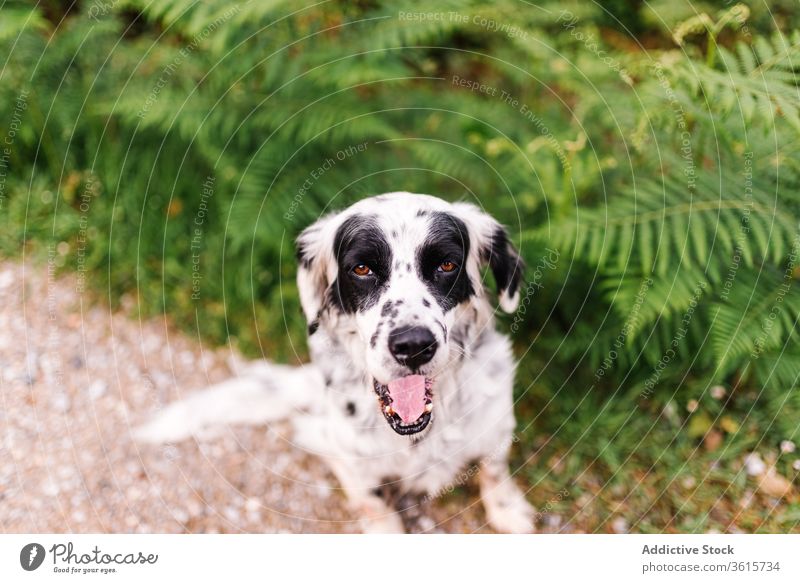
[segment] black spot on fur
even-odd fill
[[[457,327],[454,327],[451,333],[451,341],[458,349],[459,361],[462,361],[464,357],[468,330],[467,326],[461,326]]]
[[[424,217],[428,215],[429,213],[429,211],[422,209],[421,209],[417,211],[416,216],[419,217]]]
[[[467,227],[459,218],[444,212],[439,212],[431,214],[429,234],[417,254],[418,269],[420,276],[439,305],[446,311],[465,301],[474,295],[474,288],[468,276],[465,263],[469,255],[470,242]],[[440,271],[439,266],[446,261],[455,263],[457,268],[450,272]]]
[[[315,320],[311,322],[308,326],[308,335],[310,336],[314,334],[318,329],[319,327],[319,321],[315,319]]]
[[[348,416],[354,416],[356,412],[356,407],[354,402],[350,401],[347,401],[345,409]]]
[[[387,300],[384,304],[381,309],[381,316],[384,318],[388,317],[395,318],[399,315],[399,311],[396,306],[400,305],[401,301],[394,302]]]
[[[371,494],[384,500],[390,507],[394,507],[396,502],[400,495],[399,482],[399,478],[395,476],[381,477],[381,484],[371,490]]]
[[[338,276],[329,289],[327,298],[329,303],[347,314],[365,310],[375,305],[386,288],[391,272],[392,252],[384,234],[378,226],[373,216],[354,215],[343,222],[335,235],[333,251],[338,263]],[[367,276],[357,276],[352,269],[359,264],[368,265],[373,272]]]
[[[370,340],[370,345],[373,349],[374,348],[376,347],[381,328],[381,322],[379,322]]]
[[[426,307],[430,307],[431,304],[430,303],[426,298],[423,298],[422,301],[423,306]]]

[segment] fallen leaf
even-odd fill
[[[740,428],[740,424],[731,417],[726,415],[721,418],[719,425],[726,433],[733,434],[738,432]]]
[[[687,432],[690,437],[697,438],[706,434],[712,425],[712,420],[708,414],[704,412],[696,413],[691,417],[688,425]]]
[[[705,435],[704,439],[703,444],[706,450],[710,452],[717,450],[722,443],[723,439],[722,433],[714,429],[712,429]]]
[[[172,198],[168,204],[166,212],[170,218],[176,217],[181,212],[183,208],[183,204],[181,200],[176,198]]]

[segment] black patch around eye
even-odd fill
[[[417,253],[417,266],[420,276],[439,305],[446,311],[465,301],[474,294],[474,288],[467,274],[465,263],[469,254],[470,242],[467,227],[459,218],[444,212],[439,212],[431,214],[429,234]],[[459,267],[451,272],[442,272],[437,269],[446,260],[454,263]]]
[[[337,231],[334,241],[333,252],[338,264],[338,272],[337,277],[328,290],[328,302],[347,314],[368,309],[376,303],[385,289],[391,272],[392,253],[384,234],[378,226],[373,216],[355,215],[344,221]],[[352,272],[353,267],[360,264],[368,265],[372,271],[371,275],[360,277]]]

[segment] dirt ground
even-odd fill
[[[165,320],[138,321],[130,308],[112,314],[107,307],[87,305],[88,297],[77,292],[75,277],[55,277],[48,266],[0,261],[0,530],[5,533],[29,532],[85,533],[89,532],[158,533],[203,532],[358,532],[358,527],[334,478],[319,461],[290,447],[285,426],[231,428],[218,437],[203,442],[191,441],[163,447],[142,446],[132,441],[131,431],[169,402],[231,375],[229,349],[212,349],[172,329]],[[411,531],[444,532],[486,532],[485,519],[474,492],[469,499],[441,501],[405,512]]]

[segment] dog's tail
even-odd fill
[[[322,381],[314,365],[296,367],[272,364],[266,361],[260,361],[249,365],[234,378],[195,393],[185,399],[168,406],[147,423],[134,431],[135,439],[142,442],[153,443],[175,442],[194,436],[206,437],[215,433],[225,426],[239,424],[261,424],[286,418],[295,412],[305,410],[312,402],[314,388],[321,387]]]

